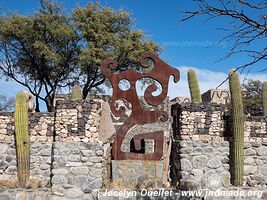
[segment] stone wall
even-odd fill
[[[244,169],[245,183],[246,185],[251,187],[266,186],[267,184],[267,143],[264,143],[254,142],[252,143],[245,143],[244,156],[245,154],[244,165]]]
[[[230,170],[229,161],[229,142],[225,141],[194,141],[181,141],[179,146],[177,145],[176,151],[179,155],[180,160],[180,164],[179,168],[180,172],[180,179],[178,183],[177,187],[183,190],[185,190],[189,188],[193,190],[200,189],[205,189],[216,190],[223,187],[230,187],[230,177],[229,168]]]
[[[41,189],[37,189],[39,190],[33,189],[12,189],[0,190],[0,199],[3,200],[50,200],[51,198],[51,189],[49,188],[45,188]]]
[[[103,163],[103,156],[102,158],[104,152],[101,143],[95,142],[96,143],[73,142],[56,142],[54,145],[54,152],[52,168],[52,195],[54,199],[60,198],[61,197],[65,199],[78,199],[83,200],[90,199],[91,194],[93,190],[102,188],[103,183],[102,175]]]
[[[100,119],[101,109],[101,105],[98,101],[88,100],[71,101],[65,100],[67,101],[56,101],[55,126],[55,141],[71,141],[80,142],[78,141],[87,142],[91,142],[95,141],[98,137],[98,128]]]
[[[92,190],[101,188],[103,182],[102,177],[104,154],[103,144],[98,139],[99,122],[101,113],[101,104],[98,100],[74,101],[64,100],[56,102],[56,113],[29,113],[30,153],[30,179],[27,188],[32,188],[32,190],[23,190],[18,189],[16,154],[15,144],[14,113],[0,113],[0,188],[5,188],[5,190],[0,190],[0,196],[8,200],[11,199],[59,199],[57,198],[73,199],[77,197],[79,199],[88,199],[88,195]]]
[[[244,155],[245,157],[244,162],[245,184],[251,187],[260,186],[267,186],[267,133],[266,129],[267,121],[266,117],[259,117],[261,116],[253,117],[250,116],[246,118],[245,127],[245,136],[244,140],[245,142],[244,149]]]
[[[17,172],[16,153],[14,141],[10,143],[8,143],[1,141],[0,146],[0,188],[13,188],[17,187]]]
[[[174,138],[177,140],[190,140],[197,141],[202,140],[209,141],[213,140],[217,141],[221,140],[224,135],[226,131],[226,125],[224,119],[224,112],[225,108],[222,106],[214,103],[204,104],[191,104],[176,104],[172,106],[172,113],[174,124],[173,122]]]
[[[30,147],[30,178],[28,183],[27,188],[43,188],[50,187],[51,164],[52,148],[52,142],[31,142]],[[14,139],[11,143],[7,143],[2,141],[0,143],[0,188],[14,188],[18,187],[17,170],[16,154],[15,143]]]
[[[114,138],[114,131],[119,129],[131,112],[131,106],[119,101],[128,109],[125,116],[118,118],[112,115],[104,115],[102,111],[104,103],[106,107],[104,111],[110,113],[107,102],[100,100],[73,101],[62,99],[57,101],[55,113],[29,113],[31,149],[30,168],[30,178],[28,190],[18,189],[16,156],[14,132],[14,122],[13,113],[0,113],[0,189],[0,198],[9,200],[26,199],[51,199],[56,200],[67,199],[92,199],[92,191],[112,187],[110,180],[112,171],[111,164],[110,146]],[[130,151],[129,143],[132,137],[138,133],[147,131],[164,130],[164,157],[160,163],[160,168],[156,165],[152,165],[152,170],[168,174],[168,146],[173,138],[170,164],[171,168],[169,179],[180,189],[206,189],[231,188],[230,179],[230,166],[231,131],[229,118],[224,104],[208,103],[197,104],[185,103],[174,103],[170,112],[170,103],[168,99],[158,108],[168,111],[170,120],[166,122],[134,127],[127,135],[122,147],[123,151]],[[267,184],[267,119],[263,117],[246,117],[245,128],[245,135],[244,186],[266,188]],[[146,141],[146,153],[152,152],[155,144],[151,141]],[[102,129],[98,126],[108,125],[114,129]],[[113,130],[104,137],[105,131],[100,134],[100,130]],[[142,105],[146,110],[151,108],[142,101]],[[121,174],[125,175],[122,169],[117,178],[119,181]],[[125,165],[126,172],[132,168]],[[102,122],[103,116],[108,121]]]
[[[29,125],[30,137],[30,141],[34,142],[35,141],[41,142],[48,141],[52,141],[53,139],[54,127],[54,113],[45,113],[42,112],[38,113],[29,113]],[[14,136],[15,132],[14,127],[14,113],[10,113],[2,112],[4,113],[0,113],[0,141],[4,141],[8,143],[14,141]]]
[[[171,176],[174,183],[181,188],[207,188],[211,189],[226,188],[230,187],[230,165],[232,133],[230,119],[226,112],[226,108],[223,104],[207,103],[201,104],[176,104],[172,106],[173,125],[174,135],[174,141],[171,159]],[[247,116],[245,120],[244,173],[244,186],[256,187],[261,186],[267,187],[267,142],[266,121],[266,117],[253,117]]]

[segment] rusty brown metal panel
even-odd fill
[[[148,139],[153,139],[155,143],[154,152],[150,154],[127,152],[121,152],[121,145],[126,134],[130,128],[138,124],[156,123],[159,120],[164,121],[168,120],[168,115],[165,111],[159,110],[144,110],[140,104],[136,89],[136,82],[142,78],[151,78],[159,82],[162,87],[161,93],[157,96],[153,96],[152,93],[157,90],[157,86],[154,84],[149,85],[146,89],[144,95],[145,101],[152,106],[156,106],[162,103],[167,96],[169,79],[172,74],[174,77],[174,82],[179,82],[180,74],[178,70],[170,66],[155,55],[151,53],[144,53],[140,59],[141,66],[145,68],[149,66],[149,64],[146,59],[151,59],[154,63],[153,69],[147,72],[138,72],[132,69],[129,69],[120,73],[111,73],[108,67],[116,70],[117,64],[116,60],[107,59],[102,62],[102,72],[104,76],[110,80],[113,88],[113,92],[111,106],[111,110],[114,115],[118,117],[124,115],[125,111],[125,107],[122,106],[116,109],[116,100],[123,99],[132,104],[132,112],[129,118],[127,119],[119,130],[112,145],[112,155],[114,160],[160,160],[163,154],[163,143],[164,135],[163,131],[152,132],[148,133],[141,133],[133,137],[134,144],[137,150],[141,148],[141,140]],[[130,88],[127,90],[121,90],[119,87],[119,81],[126,78],[130,83]]]

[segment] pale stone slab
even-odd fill
[[[136,189],[157,188],[162,187],[163,173],[163,161],[159,161],[127,160],[113,160],[112,163],[112,176],[113,188],[121,188]]]
[[[103,102],[102,105],[102,109],[100,121],[99,128],[99,134],[98,139],[103,142],[106,142],[112,135],[116,133],[115,126],[114,128],[113,122],[111,116],[111,110],[108,102]]]

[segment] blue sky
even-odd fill
[[[227,51],[231,44],[226,42],[216,45],[226,33],[226,32],[215,29],[228,24],[226,19],[221,19],[215,20],[205,23],[203,18],[196,18],[186,22],[181,22],[182,14],[178,11],[193,10],[196,6],[193,0],[181,1],[173,0],[163,1],[147,0],[143,1],[129,0],[105,0],[100,3],[117,9],[122,8],[130,12],[135,20],[135,27],[144,31],[151,39],[164,47],[160,57],[173,66],[183,69],[190,67],[196,68],[202,76],[199,77],[201,87],[201,83],[206,86],[201,88],[203,92],[209,88],[215,87],[226,77],[229,70],[242,64],[248,60],[248,57],[244,55],[239,55],[217,62],[216,61],[225,56]],[[30,14],[39,9],[38,0],[1,0],[0,7],[6,12],[18,12],[22,14]],[[82,0],[78,1],[70,0],[57,0],[65,6],[67,12],[69,12],[77,5],[85,6],[88,1]],[[254,72],[250,73],[249,78],[267,80],[266,74],[258,74]],[[11,84],[9,94],[19,88]],[[188,95],[188,90],[181,90],[181,96]],[[214,77],[208,77],[204,74],[210,74],[214,73]],[[182,80],[186,79],[185,75],[186,71],[182,75]],[[178,88],[185,87],[178,83]],[[263,44],[255,44],[260,46]],[[219,74],[221,78],[217,78]],[[173,93],[169,95],[175,96]],[[256,13],[250,13],[253,15]],[[228,87],[226,85],[222,87]]]

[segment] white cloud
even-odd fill
[[[204,69],[200,69],[192,67],[182,66],[180,67],[178,67],[178,68],[180,72],[180,80],[178,83],[174,83],[172,78],[170,79],[169,84],[169,91],[168,95],[169,95],[171,99],[176,97],[179,96],[185,96],[189,97],[190,96],[188,83],[187,80],[187,72],[190,68],[195,70],[199,81],[199,83],[200,89],[202,94],[210,89],[214,89],[227,78],[228,74],[227,73],[212,71]],[[240,81],[243,82],[244,78],[249,79],[259,80],[263,82],[263,81],[267,81],[267,74],[257,73],[251,73],[246,76],[246,74],[241,74],[240,77]],[[228,81],[227,81],[219,88],[222,89],[228,89]]]

